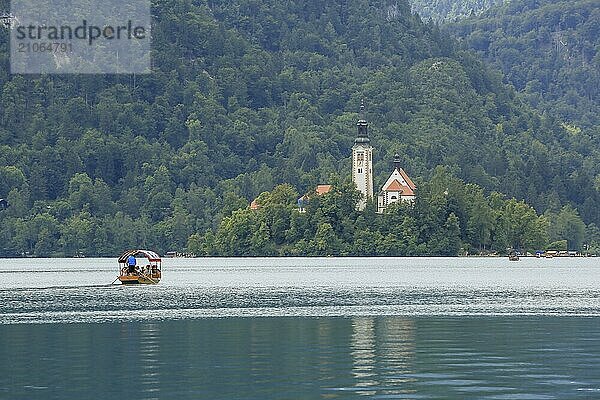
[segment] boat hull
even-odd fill
[[[157,284],[161,281],[159,277],[152,277],[151,279],[146,277],[134,275],[129,275],[125,276],[120,276],[119,281],[124,285],[150,285]]]

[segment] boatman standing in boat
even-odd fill
[[[129,273],[134,273],[135,271],[136,263],[136,259],[134,255],[130,255],[127,260],[127,262],[129,269]]]

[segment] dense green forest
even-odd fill
[[[450,30],[462,38],[466,47],[474,49],[493,65],[502,70],[508,81],[535,107],[543,114],[555,116],[572,135],[594,138],[589,145],[598,148],[600,133],[600,9],[597,1],[591,0],[564,1],[536,0],[514,0],[503,6],[492,8],[482,16],[465,20],[450,26]]]
[[[477,185],[465,184],[451,175],[445,168],[438,167],[429,181],[420,184],[419,195],[414,203],[397,203],[382,215],[375,214],[373,203],[362,213],[355,208],[360,196],[351,182],[337,182],[332,192],[319,196],[312,193],[305,213],[300,213],[296,205],[298,194],[290,185],[281,185],[257,198],[258,210],[246,208],[236,211],[222,221],[215,233],[211,229],[204,235],[195,235],[190,238],[189,249],[198,255],[228,255],[245,256],[268,255],[298,255],[327,256],[331,255],[386,256],[452,255],[487,252],[504,252],[509,248],[533,251],[544,248],[548,243],[549,220],[524,203],[513,199],[505,200],[501,194],[495,192],[488,196]],[[559,229],[572,225],[573,220],[565,220]]]
[[[431,19],[437,22],[457,21],[470,16],[476,16],[493,7],[508,2],[508,0],[411,0],[410,2],[414,11],[418,13],[423,20]]]
[[[568,240],[576,247],[598,239],[600,186],[597,139],[587,133],[575,133],[553,114],[542,115],[526,104],[513,89],[502,82],[503,77],[439,30],[435,24],[422,22],[407,2],[382,0],[293,1],[255,0],[166,0],[153,3],[153,74],[141,76],[11,76],[8,71],[8,31],[0,28],[0,195],[9,205],[0,207],[0,255],[115,255],[125,248],[148,247],[162,252],[200,245],[210,228],[218,239],[225,223],[245,214],[249,201],[285,182],[302,194],[336,176],[342,181],[350,175],[350,155],[360,101],[365,98],[375,153],[376,187],[389,175],[393,153],[401,153],[405,169],[426,187],[441,164],[450,176],[481,187],[492,212],[508,205],[494,205],[495,191],[531,204],[548,224],[547,240]],[[431,242],[431,235],[419,227],[417,248],[401,247],[408,254],[447,254],[449,250],[484,248],[468,236],[469,215],[466,206],[430,210],[450,231],[459,226],[460,247],[455,241],[440,250],[418,247]],[[296,236],[306,241],[320,227],[341,235],[337,254],[359,252],[341,226],[316,216],[318,224]],[[288,253],[288,242],[271,238],[275,252]],[[420,211],[399,210],[396,221],[404,223]],[[487,241],[485,245],[500,248],[510,241]],[[353,211],[346,219],[357,223],[361,217]],[[207,253],[229,254],[223,246]],[[369,227],[384,236],[389,228]],[[289,251],[298,253],[300,244]]]

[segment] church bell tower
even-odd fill
[[[360,117],[357,124],[358,132],[352,151],[353,162],[352,163],[352,179],[358,191],[362,193],[363,197],[356,207],[361,211],[365,209],[367,201],[373,198],[373,176],[372,157],[373,151],[368,134],[368,123],[366,119],[364,101],[361,105]]]

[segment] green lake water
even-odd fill
[[[502,259],[284,259],[165,260],[163,282],[157,286],[135,287],[108,286],[117,273],[115,260],[89,259],[81,260],[3,260],[0,267],[0,399],[338,399],[370,397],[380,399],[600,399],[600,264],[592,259],[527,259],[515,264]]]

